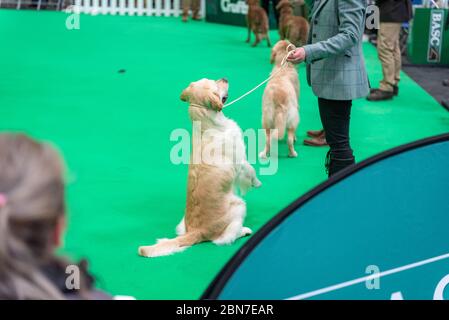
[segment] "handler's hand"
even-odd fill
[[[306,53],[304,49],[304,48],[301,47],[294,50],[294,51],[290,53],[289,58],[288,56],[287,61],[297,64],[302,62],[304,61],[306,57]]]

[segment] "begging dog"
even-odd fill
[[[281,40],[287,39],[293,44],[298,47],[306,45],[308,37],[309,29],[309,25],[308,21],[304,18],[300,16],[293,16],[293,7],[289,0],[281,0],[276,7],[280,14],[279,23],[279,34]]]
[[[271,45],[268,32],[269,32],[269,22],[267,14],[263,8],[259,4],[259,0],[247,0],[248,8],[248,12],[246,18],[247,25],[248,31],[248,36],[246,42],[250,43],[251,37],[251,31],[253,32],[256,38],[252,46],[254,47],[258,45],[261,40],[265,38],[267,42],[268,47],[272,46]]]
[[[156,245],[140,247],[138,251],[141,256],[152,257],[167,255],[182,251],[188,247],[204,241],[213,241],[216,245],[232,244],[236,239],[252,234],[251,230],[243,225],[246,214],[246,205],[244,201],[237,193],[244,195],[249,189],[261,186],[254,169],[246,160],[246,150],[241,130],[235,122],[229,119],[221,112],[228,95],[228,83],[226,79],[221,79],[217,81],[203,79],[192,83],[181,93],[181,100],[190,103],[189,112],[191,120],[200,127],[199,132],[193,132],[192,141],[192,151],[188,174],[187,202],[184,217],[176,229],[178,237],[171,239],[159,239]],[[194,160],[199,153],[200,159]]]
[[[293,64],[289,63],[282,68],[281,65],[290,44],[287,40],[281,40],[273,47],[270,62],[274,65],[272,74],[276,74],[267,84],[263,95],[262,106],[262,125],[265,130],[266,136],[266,144],[265,149],[258,155],[262,158],[266,158],[270,154],[271,139],[277,139],[279,140],[283,138],[287,128],[288,134],[289,157],[298,157],[294,147],[294,143],[296,139],[296,130],[299,123],[299,81],[297,69]]]

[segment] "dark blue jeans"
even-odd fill
[[[350,128],[350,116],[352,104],[352,100],[331,100],[320,98],[318,98],[319,109],[321,120],[327,141],[330,147],[330,150],[326,158],[326,168],[330,176],[350,165],[354,163],[355,159],[350,144],[349,130]]]

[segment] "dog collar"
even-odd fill
[[[190,106],[199,108],[208,109],[208,110],[211,109],[205,106],[193,103],[191,103]]]
[[[190,106],[198,108],[201,108],[212,111],[221,112],[221,110],[217,110],[207,107],[206,106],[193,103],[191,103]]]

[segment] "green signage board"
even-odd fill
[[[246,16],[248,12],[248,6],[245,0],[206,0],[206,21],[215,23],[219,23],[240,26],[246,26]],[[270,12],[269,21],[270,19],[270,28],[275,28],[276,24],[273,13],[274,12]]]
[[[246,17],[248,10],[248,6],[244,0],[206,0],[206,21],[211,22],[219,23],[242,26],[246,26]]]
[[[415,64],[432,64],[449,65],[449,26],[448,22],[449,16],[447,9],[417,8],[413,19],[411,23],[411,30],[408,39],[408,56],[410,61]]]

